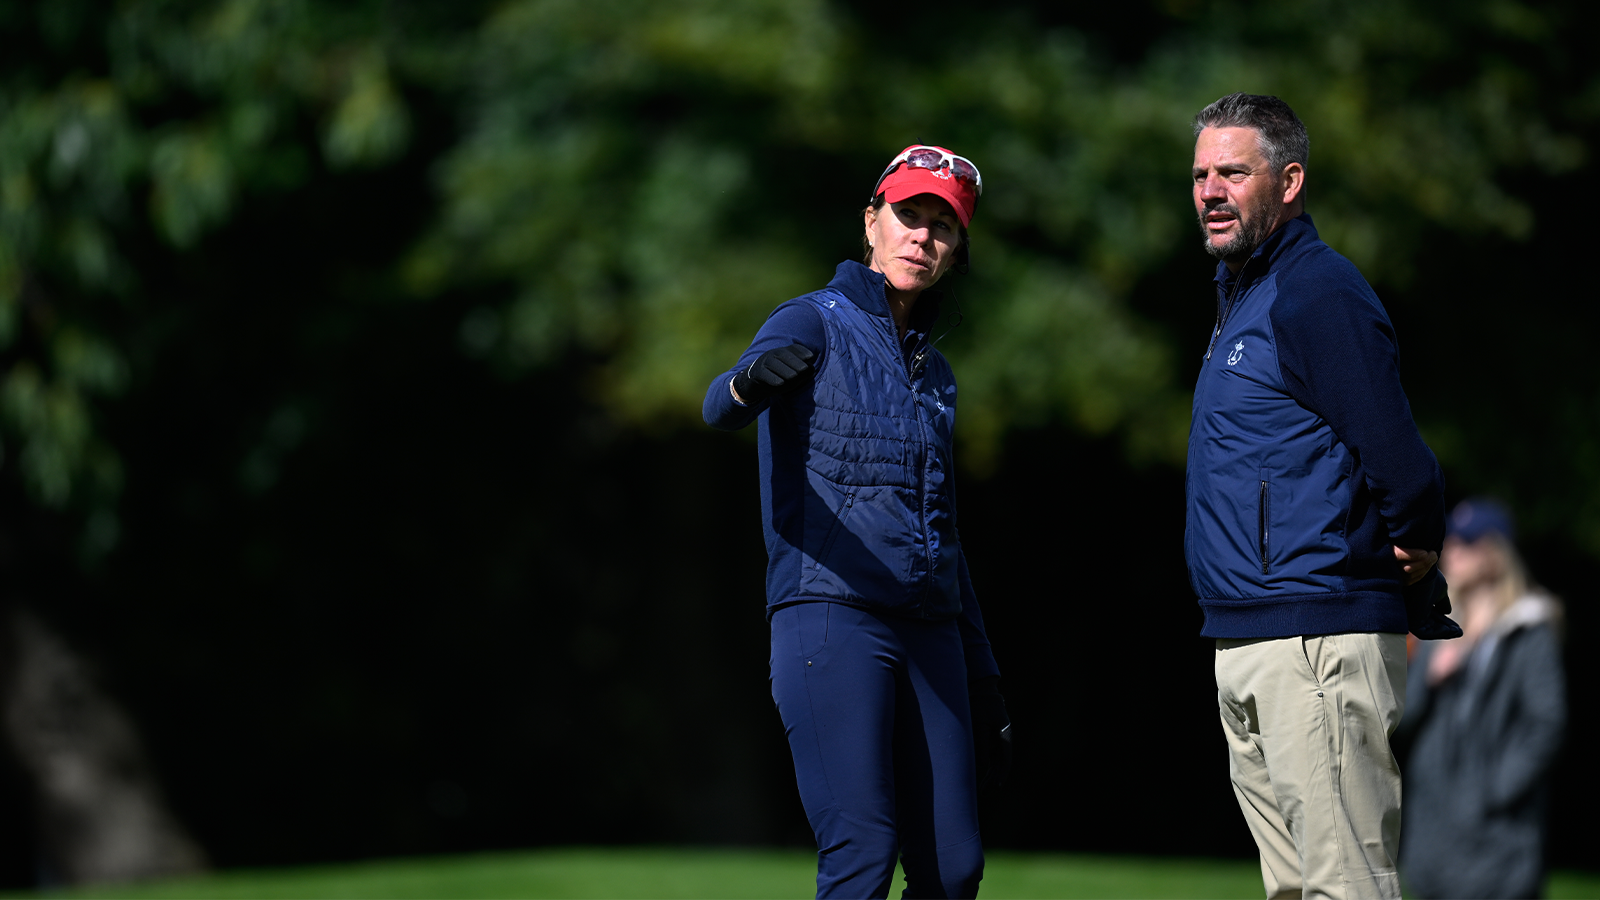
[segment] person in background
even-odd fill
[[[1541,896],[1545,874],[1544,861],[1551,771],[1562,742],[1566,719],[1565,686],[1560,650],[1562,610],[1558,600],[1532,583],[1513,542],[1513,518],[1496,500],[1467,499],[1452,510],[1440,561],[1464,635],[1462,640],[1417,645],[1408,680],[1406,713],[1397,736],[1407,747],[1404,782],[1404,823],[1401,842],[1401,875],[1410,891],[1425,898],[1520,898]]]
[[[759,421],[758,451],[764,535],[768,554],[767,614],[771,627],[771,691],[788,736],[802,802],[819,846],[817,897],[886,898],[898,860],[903,861],[908,897],[975,897],[985,863],[976,814],[978,776],[998,785],[1009,765],[1010,733],[998,675],[957,532],[952,440],[957,394],[953,371],[930,339],[941,299],[930,287],[968,255],[968,230],[983,184],[975,164],[938,146],[913,145],[896,156],[878,179],[863,214],[863,262],[842,261],[828,286],[779,305],[734,367],[712,380],[702,409],[707,424],[728,431]]]

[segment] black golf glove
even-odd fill
[[[1452,608],[1448,594],[1448,587],[1445,579],[1436,564],[1424,577],[1417,582],[1403,588],[1409,631],[1421,640],[1451,639],[1461,637],[1463,632],[1459,624],[1447,617]]]
[[[796,389],[812,372],[811,362],[815,354],[803,344],[796,342],[789,346],[770,350],[760,355],[746,370],[735,375],[731,382],[737,397],[747,405],[754,406],[777,394]]]
[[[1011,726],[1003,697],[999,691],[999,676],[989,676],[969,683],[969,699],[971,710],[976,767],[980,790],[1000,787],[1008,778],[1012,763],[1012,741]]]

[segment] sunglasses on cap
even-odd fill
[[[929,146],[914,146],[897,156],[881,174],[873,191],[875,198],[884,180],[902,163],[912,168],[921,168],[935,171],[948,167],[952,176],[971,185],[978,196],[982,195],[982,180],[980,172],[970,160]]]

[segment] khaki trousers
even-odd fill
[[[1401,824],[1401,777],[1388,742],[1403,712],[1406,671],[1404,635],[1364,633],[1270,639],[1216,641],[1215,666],[1221,720],[1229,744],[1233,789],[1259,849],[1265,890],[1268,898],[1401,898],[1395,865]]]

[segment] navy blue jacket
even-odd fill
[[[1407,632],[1399,568],[1392,547],[1438,550],[1444,534],[1443,479],[1436,461],[1418,433],[1400,381],[1394,330],[1378,298],[1356,268],[1319,239],[1309,216],[1301,215],[1274,232],[1233,276],[1221,262],[1217,274],[1219,318],[1196,385],[1188,453],[1186,555],[1192,584],[1205,615],[1205,637],[1252,638],[1360,632]]]
[[[762,515],[768,556],[767,615],[786,605],[818,601],[845,603],[878,613],[935,620],[960,619],[970,679],[997,674],[956,528],[952,441],[957,387],[948,361],[930,346],[928,331],[939,313],[937,293],[921,295],[904,341],[900,340],[886,300],[884,277],[855,261],[841,263],[828,287],[780,305],[734,368],[712,380],[702,414],[711,426],[732,431],[758,419]],[[735,402],[728,381],[763,352],[798,340],[816,353],[814,378],[807,386],[753,407]]]

